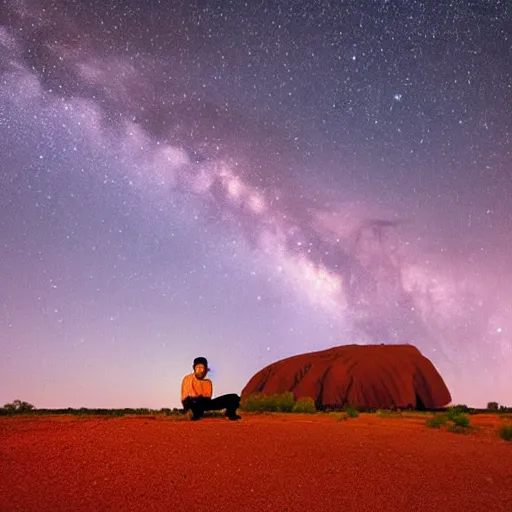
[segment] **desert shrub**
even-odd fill
[[[468,415],[462,412],[457,406],[448,410],[446,415],[448,419],[458,426],[463,427],[468,427],[470,423],[470,419]]]
[[[512,441],[512,424],[505,424],[500,427],[499,432],[499,436],[506,441]]]
[[[353,407],[352,406],[348,406],[342,411],[346,413],[348,417],[353,418],[358,417],[359,415],[359,411]]]
[[[280,395],[273,395],[271,403],[275,403],[275,405],[277,412],[292,412],[295,402],[294,394],[292,392],[288,392]]]
[[[458,433],[469,432],[470,420],[469,415],[451,410],[444,414],[437,414],[427,420],[426,425],[431,428],[440,428],[446,424],[446,430],[451,432]]]
[[[468,433],[469,431],[469,429],[465,426],[454,424],[449,424],[446,430],[452,433],[460,433],[458,434]]]
[[[241,409],[247,412],[292,412],[295,402],[293,393],[289,392],[288,393],[271,395],[265,395],[260,393],[249,395],[242,400],[241,405]]]
[[[122,411],[123,415],[146,415],[150,414],[150,410],[146,408],[125,408],[119,411]],[[112,410],[113,412],[118,410]]]
[[[455,424],[457,426],[467,428],[465,427],[469,427],[470,423],[470,419],[468,415],[466,414],[455,414],[457,415],[453,415],[449,416],[449,420]]]
[[[463,414],[461,413],[466,413],[466,414],[471,412],[471,410],[468,406],[463,404],[459,404],[448,408],[447,413],[449,416],[454,415]]]
[[[7,413],[21,413],[33,411],[35,408],[35,406],[27,402],[16,399],[11,403],[7,403],[3,406],[3,410]]]
[[[317,412],[314,400],[310,397],[301,397],[294,405],[292,411],[295,413],[305,413],[312,414]]]
[[[244,397],[241,401],[240,408],[247,412],[262,412],[267,410],[267,406],[268,398],[266,395],[260,393],[256,393]]]
[[[447,423],[448,419],[446,415],[438,414],[437,414],[430,418],[426,421],[426,425],[431,428],[439,428]]]

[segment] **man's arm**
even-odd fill
[[[213,388],[212,381],[208,379],[205,379],[203,383],[203,396],[207,398],[212,398],[213,392]]]
[[[185,376],[182,381],[181,392],[181,401],[183,402],[191,393],[190,385],[189,381],[188,376]]]

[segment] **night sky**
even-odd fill
[[[344,344],[411,343],[433,361],[445,380],[455,402],[484,407],[489,400],[512,406],[512,5],[508,0],[447,2],[403,0],[315,1],[91,1],[5,0],[0,8],[0,403],[23,399],[39,407],[178,407],[181,381],[197,355],[209,358],[215,394],[239,391],[260,367],[284,357]]]

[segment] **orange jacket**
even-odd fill
[[[192,397],[196,397],[201,396],[211,398],[213,393],[213,388],[212,381],[208,379],[202,379],[204,380],[197,379],[194,373],[191,373],[183,378],[181,390],[181,401],[185,400],[188,396]]]

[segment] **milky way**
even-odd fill
[[[24,399],[42,406],[164,406],[177,404],[179,382],[196,355],[206,355],[212,363],[217,392],[240,390],[253,372],[276,359],[301,352],[350,343],[413,343],[439,368],[456,401],[482,405],[489,401],[512,402],[512,337],[512,138],[512,12],[507,3],[455,2],[449,6],[391,0],[375,2],[280,2],[275,7],[264,3],[189,2],[153,5],[132,1],[106,7],[103,3],[9,1],[0,13],[0,227],[1,257],[0,400]]]

